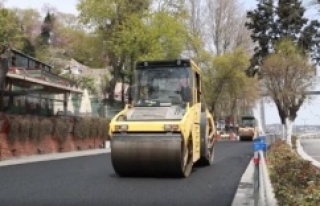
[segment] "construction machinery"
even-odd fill
[[[214,156],[214,147],[216,135],[216,131],[213,117],[206,108],[201,91],[201,70],[192,60],[186,59],[178,59],[170,61],[145,61],[136,63],[134,83],[130,90],[130,94],[132,101],[127,104],[124,109],[113,118],[110,124],[111,150],[111,157],[113,166],[116,173],[121,176],[172,176],[189,177],[195,162],[204,165],[209,165],[213,164]]]
[[[241,119],[241,124],[239,125],[238,132],[239,140],[241,141],[248,140],[252,141],[256,136],[257,138],[258,132],[257,121],[255,117],[250,115],[248,116],[242,116]]]

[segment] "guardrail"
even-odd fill
[[[273,189],[270,178],[266,163],[267,163],[265,155],[267,151],[268,146],[273,143],[278,139],[278,136],[274,135],[269,135],[267,136],[261,136],[255,139],[254,142],[254,161],[255,165],[254,178],[254,205],[257,206],[277,206],[278,204],[274,194]]]

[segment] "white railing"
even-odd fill
[[[278,204],[274,194],[273,189],[270,178],[266,163],[266,160],[263,151],[259,151],[259,191],[258,206],[277,206]]]
[[[254,205],[257,206],[278,206],[277,200],[276,200],[274,192],[270,178],[268,168],[266,162],[267,164],[265,153],[268,149],[268,146],[275,142],[280,137],[277,135],[272,135],[268,134],[270,135],[265,136],[264,140],[265,148],[262,147],[257,150],[257,148],[255,148],[254,156],[255,168],[255,174],[254,179],[255,185],[259,185],[258,186],[254,188]]]

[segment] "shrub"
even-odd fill
[[[272,145],[268,153],[268,158],[270,170],[270,177],[274,187],[275,192],[279,205],[288,205],[292,206],[305,205],[319,205],[320,201],[320,179],[319,170],[312,165],[311,162],[301,159],[297,153],[293,150],[283,141],[278,141]]]
[[[294,136],[293,134],[292,139],[292,147],[295,151],[296,148],[296,144],[297,136]]]
[[[65,142],[68,136],[69,132],[69,128],[70,124],[68,119],[63,119],[59,118],[55,120],[54,132],[54,136],[57,140],[59,144],[61,144]]]
[[[109,134],[108,136],[109,129],[109,125],[110,121],[107,119],[103,118],[99,118],[99,124],[98,133],[98,137],[103,139],[105,140],[109,140]]]
[[[75,120],[74,131],[74,137],[77,139],[84,140],[82,139],[88,138],[90,134],[90,130],[91,124],[90,118],[86,117],[82,118],[78,118]]]
[[[20,120],[20,133],[19,140],[22,142],[24,142],[29,138],[30,134],[30,126],[31,128],[30,118],[27,117]]]
[[[19,117],[13,117],[9,118],[9,125],[8,140],[9,144],[11,144],[12,145],[15,141],[19,139],[20,134],[21,118]]]
[[[38,141],[39,140],[40,126],[40,122],[38,118],[39,117],[32,117],[30,120],[30,139],[34,141]]]
[[[97,118],[92,118],[90,122],[90,137],[97,137],[99,132],[98,133],[99,127],[99,119]]]
[[[51,120],[49,119],[44,119],[40,121],[39,135],[38,138],[39,136],[38,142],[40,142],[47,136],[52,134],[53,128],[53,124]]]

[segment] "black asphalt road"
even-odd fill
[[[79,206],[86,205],[103,205],[110,206],[114,205],[147,206],[155,205],[200,206],[230,206],[234,196],[239,182],[253,154],[252,142],[219,142],[216,146],[216,155],[214,165],[209,167],[196,167],[189,178],[120,178],[114,172],[111,163],[110,154],[106,154],[86,157],[81,157],[68,159],[11,166],[4,167],[0,167],[0,206],[26,205],[38,206],[55,205],[75,205]]]

